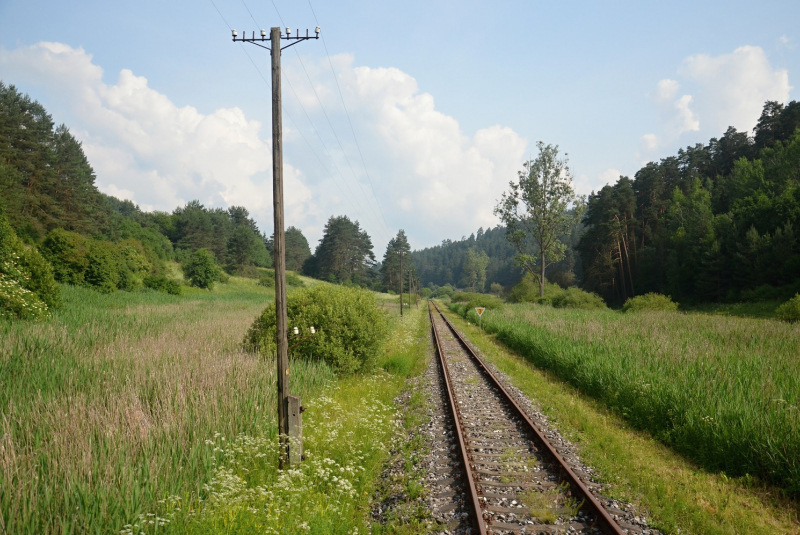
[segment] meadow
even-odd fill
[[[708,470],[773,484],[796,496],[800,490],[800,327],[773,320],[674,312],[624,314],[614,311],[589,311],[520,304],[507,306],[483,314],[483,329],[538,367],[548,371],[615,411],[637,429],[645,430],[675,450]],[[472,310],[467,317],[478,322]]]
[[[64,305],[44,322],[0,322],[0,533],[51,533],[190,532],[215,532],[231,516],[231,495],[222,493],[243,469],[251,473],[240,490],[252,498],[251,485],[285,488],[284,498],[304,487],[278,473],[274,457],[276,388],[274,360],[241,350],[244,333],[275,294],[252,279],[232,277],[229,283],[216,285],[212,292],[184,287],[181,297],[151,291],[102,294],[83,288],[63,285]],[[338,513],[332,517],[331,503],[297,501],[283,517],[272,510],[271,521],[258,528],[285,526],[286,518],[296,519],[296,526],[317,526],[323,533],[331,519],[348,518],[342,525],[364,529],[371,488],[385,456],[386,440],[395,423],[392,401],[409,373],[418,373],[423,351],[415,349],[418,314],[392,322],[392,349],[378,359],[382,368],[363,381],[358,378],[339,379],[325,363],[291,360],[291,390],[307,404],[305,427],[310,462],[301,469],[308,471],[339,468],[357,469],[344,458],[357,447],[361,449],[359,476],[339,499]],[[254,527],[244,514],[236,526],[245,532]],[[329,417],[348,415],[335,425],[327,425]],[[316,523],[317,505],[329,513]],[[324,497],[332,488],[318,487],[315,496]],[[356,435],[360,445],[347,440]],[[312,510],[299,505],[314,503]]]

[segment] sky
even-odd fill
[[[95,0],[0,0],[0,79],[43,103],[57,124],[65,123],[82,143],[103,192],[135,202],[146,210],[170,211],[195,198],[208,207],[245,206],[266,234],[272,234],[272,187],[270,54],[257,46],[231,42],[231,29],[250,32],[277,26],[312,31],[319,24],[323,39],[303,42],[282,52],[286,225],[301,228],[314,249],[330,216],[348,215],[371,235],[378,258],[398,229],[404,229],[414,249],[435,245],[499,223],[492,210],[527,158],[536,158],[538,141],[556,145],[569,159],[576,192],[587,195],[624,175],[632,177],[643,164],[675,154],[679,148],[721,136],[728,126],[752,132],[766,100],[798,100],[797,78],[800,72],[800,1],[585,2],[405,0],[401,2],[296,0],[194,0],[115,2]]]

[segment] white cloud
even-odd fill
[[[258,121],[248,120],[239,108],[221,108],[206,116],[190,106],[178,107],[166,96],[149,87],[147,79],[123,68],[114,84],[103,82],[103,71],[84,50],[59,43],[42,42],[10,51],[0,49],[0,65],[8,78],[44,86],[59,93],[59,98],[78,120],[72,131],[83,143],[86,154],[95,170],[99,188],[106,193],[135,201],[146,209],[171,210],[193,198],[212,206],[244,205],[261,221],[268,222],[271,218],[271,186],[260,183],[271,169],[270,144],[259,137],[262,126]],[[289,164],[285,167],[287,212],[309,202],[310,193],[301,180],[303,174]]]
[[[671,149],[687,132],[701,132],[704,139],[720,136],[730,125],[741,131],[750,132],[757,122],[764,104],[768,100],[788,101],[790,89],[787,70],[773,69],[765,53],[760,47],[743,46],[730,53],[714,57],[706,54],[700,54],[688,57],[683,61],[678,70],[682,82],[668,78],[659,81],[654,91],[648,95],[654,106],[661,129],[660,133],[649,133],[642,136],[636,159],[642,164],[660,156],[659,152],[665,148]],[[690,87],[692,94],[681,90],[682,84]],[[782,37],[780,42],[788,45],[789,40]]]
[[[794,49],[794,47],[793,40],[787,36],[786,35],[782,35],[778,40],[778,48],[785,48],[790,50]]]
[[[730,53],[713,57],[706,54],[700,54],[686,58],[678,72],[698,86],[696,108],[707,132],[717,137],[730,125],[741,131],[751,131],[758,121],[764,104],[768,100],[787,102],[791,88],[789,84],[788,73],[786,69],[773,69],[763,49],[755,46],[742,46]]]
[[[461,131],[457,120],[436,110],[433,96],[419,90],[416,79],[397,68],[374,68],[353,65],[353,56],[342,54],[332,58],[341,89],[361,145],[377,195],[393,233],[402,226],[410,236],[414,246],[432,245],[447,237],[466,235],[478,228],[496,225],[498,221],[492,214],[496,201],[520,169],[527,143],[509,128],[497,125],[479,130],[470,136]],[[369,186],[356,157],[350,155],[360,186],[356,185],[346,161],[341,161],[339,167],[363,207],[372,197]],[[331,91],[320,97],[329,115],[342,108],[338,95]],[[325,69],[306,61],[305,65],[314,79],[325,74]],[[362,222],[376,220],[365,207],[360,218]],[[346,141],[349,126],[343,123],[339,140]],[[311,110],[312,118],[322,124],[321,111]]]
[[[457,120],[436,110],[433,95],[420,91],[414,78],[398,69],[355,66],[351,55],[340,55],[332,58],[345,101],[375,190],[390,230],[384,228],[364,172],[326,60],[304,62],[327,114],[335,126],[339,139],[332,141],[325,116],[304,75],[287,60],[284,67],[300,101],[326,141],[327,150],[321,147],[306,123],[299,125],[334,178],[324,172],[290,122],[285,120],[286,222],[304,229],[313,248],[329,215],[345,214],[360,221],[373,237],[378,257],[387,238],[403,227],[416,247],[438,243],[444,238],[469,234],[478,227],[498,224],[491,210],[521,166],[527,143],[509,128],[497,125],[469,134],[462,132]],[[269,130],[238,108],[220,108],[206,115],[191,106],[177,107],[169,97],[149,87],[148,80],[124,68],[113,83],[104,82],[104,71],[85,50],[58,43],[43,43],[11,50],[0,49],[0,68],[6,78],[20,84],[41,86],[52,99],[44,104],[53,112],[62,109],[74,118],[69,126],[81,141],[97,175],[98,186],[107,193],[130,199],[147,209],[171,210],[192,198],[211,206],[245,205],[268,233],[271,227],[271,157]],[[293,110],[297,102],[287,87],[283,104]]]
[[[599,179],[603,185],[616,183],[622,174],[618,169],[611,168],[600,174]]]
[[[645,150],[651,151],[656,149],[660,143],[667,143],[673,141],[686,132],[699,130],[700,124],[690,107],[692,100],[692,95],[682,95],[676,99],[681,85],[676,81],[671,79],[662,79],[657,85],[656,90],[649,96],[655,106],[664,131],[661,137],[651,134],[645,135],[642,139]]]
[[[658,147],[659,143],[659,138],[655,134],[649,133],[651,134],[646,134],[642,136],[641,140],[641,144],[642,148],[646,151],[653,151]]]

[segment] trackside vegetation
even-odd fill
[[[321,360],[341,374],[369,371],[374,368],[377,356],[388,328],[385,312],[379,307],[374,293],[357,287],[318,285],[307,289],[301,289],[288,296],[287,307],[289,329],[298,328],[299,335],[290,334],[289,343],[293,359]],[[247,349],[265,354],[274,354],[276,350],[275,304],[271,302],[252,324],[245,337],[244,344]],[[308,334],[312,325],[317,332],[313,335]]]
[[[785,497],[782,492],[751,477],[732,478],[720,473],[712,473],[702,469],[656,440],[648,433],[635,430],[620,414],[615,414],[601,402],[590,398],[549,371],[540,369],[531,362],[505,347],[496,337],[463,320],[454,314],[448,314],[455,324],[482,353],[482,357],[506,374],[507,379],[531,398],[559,431],[573,443],[583,461],[593,468],[609,497],[637,504],[650,525],[667,533],[689,533],[716,535],[739,533],[800,533],[800,506]]]
[[[624,314],[611,311],[566,310],[534,305],[508,305],[483,316],[483,328],[538,367],[551,372],[617,412],[636,428],[646,431],[706,469],[734,476],[754,477],[784,489],[791,494],[800,494],[800,360],[800,334],[796,326],[778,321],[667,312]],[[475,311],[468,311],[467,317],[476,320]]]
[[[308,409],[303,416],[304,450],[306,461],[283,472],[276,470],[278,450],[274,425],[253,433],[229,437],[217,434],[204,441],[204,447],[213,458],[211,476],[200,495],[191,497],[170,496],[159,503],[157,508],[141,515],[123,528],[122,533],[184,533],[188,534],[289,533],[346,534],[370,532],[369,513],[383,467],[388,459],[391,440],[403,423],[392,401],[405,387],[406,379],[424,371],[427,345],[425,311],[422,307],[411,311],[402,318],[393,315],[389,328],[390,335],[381,344],[374,372],[347,376],[331,383],[303,400]],[[386,527],[388,532],[402,527],[402,520],[399,525]],[[292,368],[303,360],[292,361]]]
[[[274,294],[251,279],[234,277],[210,291],[183,286],[181,297],[154,291],[100,293],[87,287],[60,285],[64,303],[46,322],[0,322],[0,531],[8,533],[191,533],[246,532],[339,533],[366,532],[370,501],[398,421],[392,400],[403,390],[406,378],[423,370],[427,339],[418,333],[423,309],[409,310],[403,320],[383,318],[385,335],[373,347],[370,371],[337,378],[334,368],[320,359],[291,359],[292,392],[303,397],[306,464],[280,475],[275,461],[275,361],[268,356],[242,350],[242,338]]]
[[[1,209],[0,212],[0,319],[42,319],[48,316],[51,308],[59,306],[61,302],[60,288],[55,281],[51,267],[34,246],[26,245],[20,240],[8,222]]]

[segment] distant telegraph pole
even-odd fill
[[[233,42],[247,42],[271,51],[272,89],[272,128],[273,174],[274,234],[274,259],[277,345],[278,421],[280,450],[279,466],[282,470],[290,464],[289,381],[286,282],[284,213],[283,200],[282,129],[281,80],[281,51],[302,41],[319,38],[320,28],[316,26],[315,35],[309,35],[308,29],[305,36],[301,36],[298,29],[296,37],[291,35],[292,29],[287,27],[285,36],[281,34],[281,28],[272,26],[268,40],[266,30],[261,29],[259,38],[253,31],[251,39],[246,37],[245,31],[240,39],[236,30],[232,30]],[[291,42],[282,48],[281,39]]]
[[[403,316],[403,311],[404,307],[403,300],[403,259],[404,251],[400,251],[400,270],[399,274],[400,288],[400,315]]]

